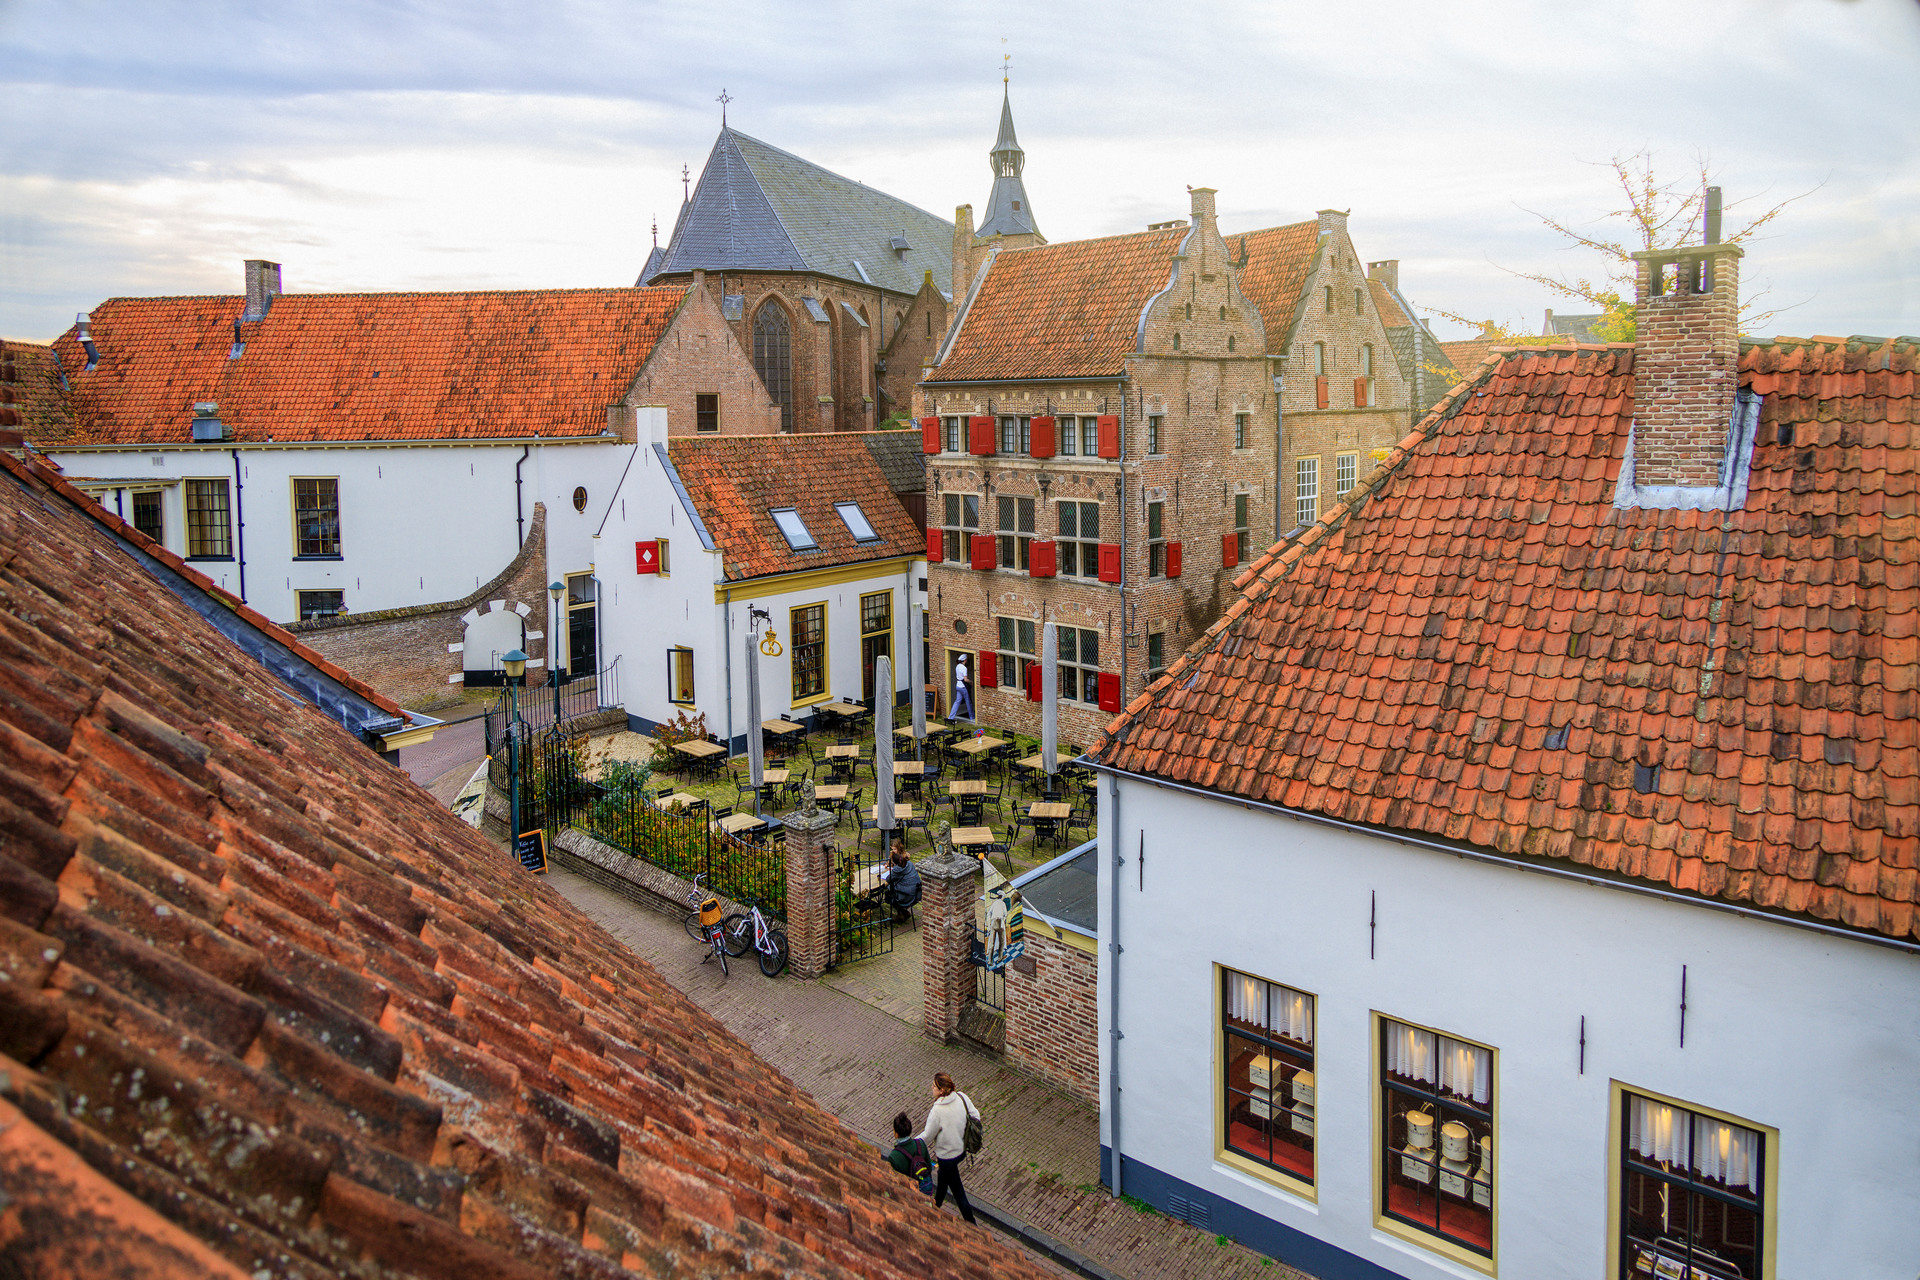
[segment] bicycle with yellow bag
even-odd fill
[[[706,873],[694,876],[692,892],[687,897],[694,909],[685,923],[689,934],[708,945],[709,953],[701,959],[703,964],[710,959],[718,959],[724,977],[728,975],[728,955],[726,931],[724,923],[724,908],[717,897],[703,890],[702,883],[706,878]]]

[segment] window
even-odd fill
[[[1100,643],[1098,631],[1091,629],[1059,626],[1056,633],[1058,652],[1056,671],[1059,697],[1064,700],[1078,701],[1093,706],[1098,705]]]
[[[1166,571],[1166,545],[1164,539],[1164,502],[1153,501],[1146,504],[1146,514],[1148,549],[1148,574],[1150,578],[1164,576]]]
[[[781,431],[791,432],[794,428],[792,391],[790,326],[785,313],[777,303],[768,301],[756,315],[753,331],[753,365],[772,399],[781,407]]]
[[[1356,314],[1362,313],[1364,309],[1364,289],[1356,287],[1354,291],[1354,301]]]
[[[668,695],[670,703],[689,704],[695,702],[694,653],[690,648],[678,647],[668,650]]]
[[[998,626],[998,685],[1003,688],[1024,689],[1027,669],[1033,665],[1036,652],[1036,624],[1032,620],[1001,616],[996,619]]]
[[[1001,568],[1029,569],[1030,547],[1035,531],[1035,500],[1030,498],[1002,496],[998,497],[998,524],[999,532],[998,563]]]
[[[1326,347],[1324,342],[1316,342],[1313,349],[1314,371],[1315,376],[1327,376]]]
[[[1098,457],[1098,417],[1084,416],[1080,418],[1081,436],[1081,456]]]
[[[1315,1179],[1315,997],[1304,992],[1229,970],[1223,970],[1222,1017],[1226,1150],[1311,1185]]]
[[[1245,493],[1234,495],[1234,516],[1237,563],[1243,565],[1249,563],[1250,517],[1250,495]]]
[[[1147,668],[1149,675],[1155,675],[1164,669],[1165,661],[1164,631],[1150,631],[1147,638]]]
[[[1367,407],[1375,404],[1374,357],[1374,350],[1371,344],[1365,344],[1361,350],[1361,367],[1362,381],[1356,384],[1356,407]]]
[[[1234,416],[1234,448],[1241,449],[1248,447],[1247,443],[1250,414],[1238,411]]]
[[[1477,1255],[1491,1258],[1494,1179],[1493,1049],[1381,1017],[1380,1036],[1382,1212],[1384,1216]]]
[[[657,554],[657,575],[663,578],[670,577],[670,540],[666,538],[660,538],[656,540]]]
[[[230,558],[232,553],[229,517],[228,480],[222,479],[190,479],[185,481],[185,503],[187,530],[187,553],[190,558]]]
[[[293,483],[296,553],[300,557],[340,557],[338,482],[336,478],[294,478]]]
[[[1172,335],[1172,350],[1179,351],[1181,347],[1181,339],[1179,331],[1175,331]]]
[[[962,416],[949,416],[942,419],[943,429],[943,451],[950,453],[966,453],[966,418]]]
[[[1068,415],[1063,415],[1056,418],[1056,445],[1057,453],[1063,456],[1075,456],[1078,452],[1078,434],[1075,417]]]
[[[159,491],[136,492],[133,496],[133,523],[136,530],[159,543],[164,544],[164,525],[162,495]]]
[[[584,513],[588,502],[588,491],[582,486],[577,486],[574,490],[572,496],[572,504],[576,512]]]
[[[826,605],[822,603],[792,608],[790,612],[790,654],[792,697],[794,703],[824,697],[826,690],[826,632],[825,625]]]
[[[1146,434],[1146,450],[1149,455],[1161,454],[1163,415],[1149,415],[1147,419]]]
[[[1618,1272],[1621,1277],[1687,1276],[1713,1280],[1748,1280],[1765,1275],[1763,1231],[1767,1133],[1740,1123],[1622,1090],[1621,1205]]]
[[[770,513],[783,536],[792,550],[797,551],[816,548],[817,544],[797,512],[792,508],[773,509]]]
[[[863,683],[862,695],[870,707],[874,705],[875,696],[886,696],[889,691],[877,689],[875,683],[876,661],[882,655],[892,658],[892,616],[893,592],[889,590],[860,595],[860,623]]]
[[[999,452],[1003,454],[1030,454],[1031,434],[1031,419],[1027,417],[1004,416],[999,419],[1000,431],[1000,445]]]
[[[1336,473],[1335,494],[1336,498],[1343,497],[1354,488],[1357,478],[1357,454],[1341,454],[1336,456]]]
[[[859,504],[853,502],[835,503],[835,510],[857,542],[863,543],[881,541]]]
[[[696,432],[717,432],[719,428],[719,395],[711,393],[696,393]]]
[[[1098,578],[1099,503],[1064,501],[1057,504],[1058,527],[1057,556],[1057,571],[1059,575]]]
[[[1324,294],[1324,308],[1326,312],[1330,313],[1334,310],[1333,301],[1333,293],[1331,285],[1323,286]]]
[[[943,561],[948,562],[970,563],[972,534],[979,526],[979,495],[948,493],[943,496]]]
[[[303,590],[296,593],[300,621],[331,618],[345,611],[343,590]]]
[[[1311,524],[1317,520],[1318,478],[1318,457],[1296,459],[1296,524],[1301,525]]]

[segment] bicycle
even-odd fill
[[[699,939],[709,947],[709,954],[701,961],[718,958],[724,977],[729,975],[727,941],[720,900],[712,895],[701,896],[700,882],[706,878],[703,874],[695,877],[694,890],[689,896],[689,902],[698,899],[694,917],[688,921],[689,932],[695,919],[702,929]]]
[[[743,956],[750,946],[757,953],[757,961],[763,974],[770,978],[778,976],[788,964],[788,941],[785,933],[773,926],[757,902],[750,902],[748,914],[735,913],[722,922],[722,928],[728,943],[727,950],[735,957]]]

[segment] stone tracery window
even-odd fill
[[[753,330],[753,365],[771,397],[781,407],[781,431],[794,430],[790,326],[784,311],[777,303],[770,300],[762,306],[756,315]]]

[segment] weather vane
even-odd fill
[[[723,86],[722,92],[715,100],[722,105],[723,113],[723,128],[727,126],[726,113],[727,104],[733,100]]]
[[[653,246],[658,248],[658,232],[657,213],[653,216],[652,229]]]
[[[1009,83],[1010,79],[1010,67],[1011,53],[1006,51],[1003,55],[1003,85]],[[1007,38],[1003,37],[1002,42],[1004,47],[1008,42]]]
[[[682,174],[683,184],[683,203],[690,199],[689,189],[690,179],[690,171],[687,165],[683,164]]]

